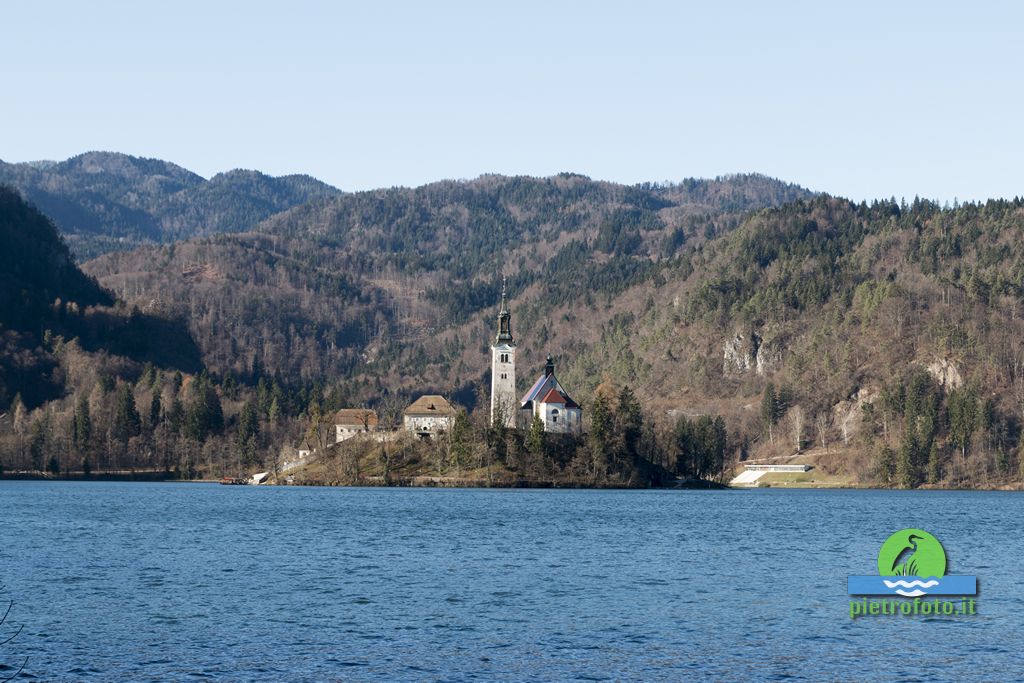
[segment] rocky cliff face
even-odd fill
[[[757,367],[758,352],[761,344],[761,337],[754,332],[742,333],[738,332],[731,338],[725,341],[723,347],[723,372],[727,375],[743,374]]]
[[[963,380],[958,368],[954,363],[947,359],[938,359],[928,364],[926,367],[928,371],[934,378],[947,392],[951,390],[959,387],[963,384]]]
[[[780,368],[782,360],[782,350],[780,342],[776,339],[766,341],[760,334],[754,331],[738,332],[731,338],[726,340],[723,345],[723,374],[735,376],[753,371],[759,376],[764,376]]]

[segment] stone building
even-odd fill
[[[345,408],[336,412],[334,419],[336,442],[341,442],[352,438],[361,433],[365,434],[377,431],[379,421],[375,411],[363,408]]]
[[[456,412],[452,405],[441,395],[423,395],[406,408],[403,414],[403,425],[405,430],[416,434],[422,437],[433,437],[442,432],[449,431],[453,424]]]

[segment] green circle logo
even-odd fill
[[[941,578],[946,572],[946,555],[939,541],[931,534],[920,529],[909,528],[899,531],[891,535],[883,544],[878,554],[878,568],[880,576],[916,576],[926,578],[930,577]]]

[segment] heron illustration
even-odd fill
[[[923,538],[915,534],[911,534],[908,538],[908,543],[900,552],[894,560],[892,566],[892,576],[917,576],[917,558],[918,546],[917,541]]]

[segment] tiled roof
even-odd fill
[[[543,389],[551,383],[546,381],[553,378],[553,376],[543,375],[542,374],[531,388],[521,399],[521,404],[537,399]]]
[[[370,427],[378,425],[378,417],[375,411],[361,408],[347,408],[338,410],[335,414],[335,424],[346,425],[356,425],[361,427],[365,425]]]
[[[443,396],[437,395],[423,395],[404,410],[404,415],[425,416],[455,416],[455,410],[451,405]]]
[[[566,402],[565,397],[559,392],[556,389],[552,388],[547,393],[539,402],[544,403],[565,404]]]

